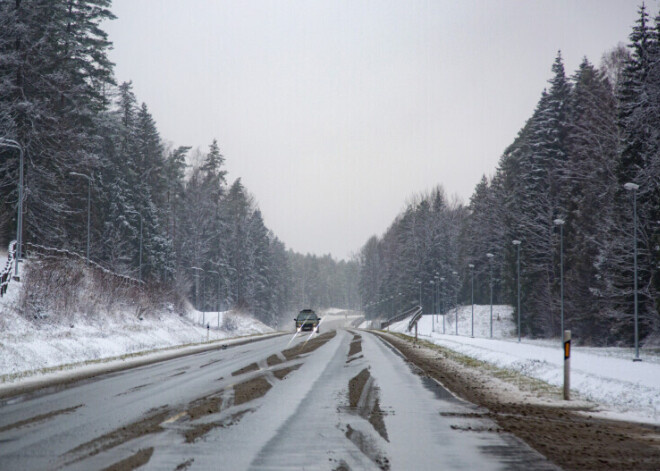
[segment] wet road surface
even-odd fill
[[[457,399],[432,380],[419,375],[393,347],[368,332],[337,328],[329,322],[322,324],[322,335],[301,334],[292,340],[293,334],[238,346],[201,353],[107,375],[63,388],[5,400],[0,405],[0,470],[92,470],[96,469],[193,470],[223,469],[230,470],[428,470],[554,469],[544,458],[482,416],[484,411]]]

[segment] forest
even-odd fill
[[[599,68],[585,59],[570,77],[565,70],[560,52],[555,58],[547,86],[542,92],[535,109],[511,144],[504,150],[494,174],[479,181],[467,205],[448,200],[441,186],[415,197],[381,237],[372,236],[360,250],[360,292],[368,317],[386,317],[420,302],[427,313],[438,312],[457,303],[470,305],[474,286],[474,303],[485,304],[493,303],[512,305],[518,313],[518,279],[520,284],[520,313],[523,335],[538,337],[559,337],[562,328],[562,298],[564,327],[584,344],[633,346],[635,297],[635,251],[637,263],[637,299],[639,339],[658,343],[660,332],[659,290],[660,276],[660,15],[651,20],[645,6],[641,6],[627,46],[621,45],[603,54]]]
[[[245,309],[271,325],[281,313],[308,307],[364,308],[368,318],[387,317],[420,302],[426,312],[443,310],[457,303],[489,303],[517,305],[518,282],[523,336],[557,337],[564,326],[584,343],[632,345],[636,297],[640,337],[648,342],[660,336],[660,133],[660,15],[652,19],[643,5],[627,42],[604,53],[598,67],[585,58],[577,70],[567,75],[560,52],[550,67],[549,80],[528,120],[500,157],[496,171],[480,180],[467,204],[447,197],[442,186],[415,195],[382,236],[372,236],[352,261],[336,261],[332,257],[294,253],[267,227],[257,203],[239,177],[228,181],[220,142],[174,146],[161,136],[147,104],[138,101],[130,81],[118,83],[107,53],[112,44],[101,25],[114,18],[110,0],[0,0],[0,244],[6,247],[17,235],[21,165],[19,157],[23,154],[22,242],[79,253],[113,272],[142,280],[145,284],[174,286],[199,309]]]
[[[87,255],[89,206],[89,259],[111,271],[143,281],[146,286],[174,286],[199,310],[244,309],[271,326],[282,313],[306,307],[359,307],[357,262],[293,253],[266,227],[257,203],[239,178],[229,183],[219,143],[215,139],[202,150],[195,146],[173,146],[162,138],[147,105],[138,101],[131,82],[117,83],[107,52],[112,45],[101,24],[114,18],[109,0],[0,0],[0,243],[5,247],[17,236],[20,169],[20,152],[9,144],[16,143],[22,149],[24,160],[22,219],[23,252],[30,243]]]

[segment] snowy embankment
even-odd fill
[[[418,335],[425,340],[495,366],[538,379],[559,387],[563,386],[563,350],[560,340],[533,340],[524,338],[518,344],[515,324],[510,306],[493,306],[493,339],[490,338],[490,306],[474,306],[474,338],[471,338],[471,306],[463,306],[458,309],[458,335],[455,334],[455,310],[447,314],[443,331],[442,316],[423,316],[418,325]],[[571,395],[593,402],[601,413],[608,417],[660,424],[660,355],[642,350],[642,362],[633,362],[633,348],[612,348],[574,347],[571,352]],[[389,331],[415,335],[407,330],[409,319],[390,325]]]
[[[12,381],[66,365],[97,362],[139,353],[216,341],[244,336],[274,332],[271,328],[248,316],[231,312],[203,313],[189,309],[185,317],[169,310],[140,318],[133,312],[127,311],[101,317],[74,315],[66,319],[57,319],[53,316],[37,319],[28,319],[18,314],[17,305],[22,284],[12,280],[6,295],[0,299],[0,383]],[[204,318],[209,324],[209,329],[201,322]]]

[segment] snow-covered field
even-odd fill
[[[140,321],[133,312],[119,313],[111,318],[91,318],[87,316],[72,317],[64,322],[48,318],[32,322],[19,315],[15,309],[22,283],[11,281],[6,296],[0,298],[0,383],[20,380],[24,377],[36,374],[55,367],[114,358],[136,353],[252,335],[273,332],[271,328],[246,315],[231,312],[203,313],[189,309],[185,317],[170,311],[159,312],[156,316],[146,316]],[[202,321],[208,322],[208,331]]]
[[[473,358],[538,379],[559,387],[563,386],[563,370],[564,364],[563,349],[559,340],[534,340],[523,338],[519,344],[510,306],[493,306],[493,339],[490,338],[490,306],[474,306],[474,338],[471,337],[471,305],[458,308],[458,335],[455,334],[455,310],[446,315],[443,335],[443,316],[423,316],[418,325],[418,335],[426,340]],[[660,424],[660,355],[642,350],[640,355],[642,362],[633,362],[633,348],[598,348],[573,346],[571,352],[571,396],[596,403],[602,414],[609,417]],[[411,334],[407,330],[409,319],[390,325],[389,331]]]

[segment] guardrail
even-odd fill
[[[417,306],[412,318],[409,323],[408,327],[408,331],[410,331],[414,325],[416,327],[417,322],[418,322],[422,315],[422,308],[421,306]],[[414,331],[417,333],[417,330]]]
[[[380,329],[384,329],[393,323],[401,321],[412,315],[416,314],[418,309],[421,313],[421,306],[415,306],[411,308],[390,318],[385,321],[381,322]]]
[[[4,296],[6,292],[13,273],[15,256],[16,256],[16,241],[12,241],[9,245],[8,250],[8,255],[7,262],[4,268],[0,273],[0,297]]]

